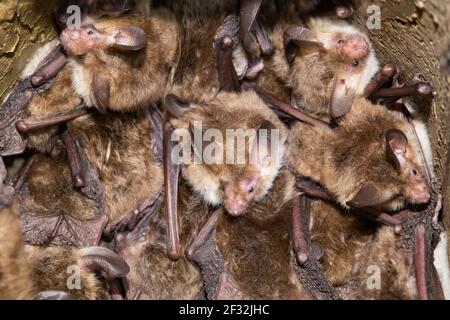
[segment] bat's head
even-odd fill
[[[363,34],[355,34],[335,33],[331,35],[330,42],[327,49],[337,60],[346,63],[351,63],[357,61],[364,60],[368,55],[370,53],[371,45],[367,36]]]
[[[334,147],[334,164],[338,183],[333,186],[335,192],[344,204],[354,207],[378,207],[384,210],[397,210],[408,204],[426,204],[430,199],[430,191],[419,155],[419,146],[410,125],[401,114],[388,111],[380,106],[375,106],[365,102],[354,107],[343,122],[342,126],[337,130],[337,138]]]
[[[188,148],[192,150],[192,156],[187,159],[192,162],[183,164],[183,175],[196,192],[208,203],[212,205],[223,205],[229,214],[236,216],[244,214],[247,208],[256,201],[262,200],[272,186],[273,182],[279,171],[284,152],[287,135],[286,129],[277,117],[257,96],[254,92],[234,93],[224,93],[219,94],[215,100],[204,106],[193,106],[178,119],[173,122],[176,128],[182,128],[188,131],[186,135],[189,142],[183,150]]]
[[[310,61],[316,65],[311,65],[311,69],[316,71],[309,71],[314,79],[309,80],[312,85],[324,87],[323,91],[325,104],[323,108],[329,107],[329,113],[332,118],[337,118],[349,111],[354,97],[362,95],[364,89],[378,69],[378,62],[376,58],[369,37],[345,22],[323,19],[312,19],[310,23],[311,29],[298,26],[291,26],[284,31],[284,41],[287,60],[293,63],[298,55],[300,65],[293,64],[291,78],[296,79],[296,74],[304,72],[304,61]],[[294,91],[308,95],[302,89],[304,85],[303,81],[294,81]],[[315,58],[311,60],[305,60],[305,55],[311,57],[316,56],[320,54],[319,58]],[[316,103],[316,101],[306,101],[306,104]],[[299,86],[298,91],[295,86]]]
[[[110,23],[100,25],[96,24],[90,24],[84,25],[79,28],[67,28],[61,33],[60,40],[66,51],[70,54],[76,56],[81,56],[98,49],[102,50],[110,48],[126,51],[137,51],[143,49],[147,44],[147,35],[141,28],[132,26],[116,25]]]

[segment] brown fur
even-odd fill
[[[201,165],[191,164],[183,166],[183,175],[196,192],[200,193],[206,201],[216,205],[222,202],[224,195],[220,185],[227,184],[233,185],[241,177],[248,175],[254,175],[254,171],[259,171],[257,167],[247,163],[242,165],[236,164],[226,164],[226,144],[225,146],[226,129],[257,129],[263,121],[268,120],[279,129],[280,136],[279,140],[280,144],[280,152],[284,153],[284,145],[287,138],[287,131],[276,115],[262,102],[254,92],[246,92],[241,94],[229,93],[220,93],[217,98],[207,105],[194,105],[187,111],[181,119],[176,119],[172,121],[175,128],[181,128],[190,129],[194,121],[202,121],[203,130],[210,128],[218,129],[223,135],[224,139],[222,147],[224,157],[223,164],[215,164],[209,165],[205,163]],[[261,178],[263,179],[255,193],[255,197],[258,201],[266,194],[275,176],[278,172],[271,169],[270,174]],[[248,152],[245,157],[248,159]],[[245,149],[248,151],[248,145]]]
[[[417,293],[413,265],[411,259],[412,258],[401,244],[398,237],[394,233],[393,228],[383,227],[378,232],[374,240],[370,243],[365,252],[359,260],[356,276],[356,289],[350,294],[351,298],[360,299],[391,300],[395,299],[406,300],[417,299]],[[371,288],[366,284],[371,283],[372,278],[369,278],[375,273],[370,268],[375,266],[380,269],[380,288]]]
[[[291,174],[285,171],[278,176],[270,193],[262,202],[256,203],[249,208],[244,216],[236,218],[223,214],[216,232],[215,241],[226,262],[226,267],[238,284],[244,295],[252,299],[306,299],[307,295],[301,285],[291,266],[291,256],[292,252],[290,235],[292,202],[293,197],[297,195],[295,190],[294,179]]]
[[[171,91],[185,100],[198,103],[203,103],[212,99],[219,89],[214,46],[214,38],[219,28],[223,23],[226,16],[233,11],[236,1],[215,1],[207,2],[194,0],[196,1],[178,1],[175,8],[177,18],[181,27],[180,32],[180,49],[179,58],[173,80]]]
[[[127,279],[132,288],[143,293],[140,299],[195,299],[203,296],[203,281],[198,267],[183,255],[179,261],[173,261],[168,258],[166,251],[166,225],[165,206],[161,203],[151,220],[143,227],[143,231],[140,236],[128,235],[125,239],[125,248],[119,251],[129,264],[131,269]],[[199,198],[194,196],[189,188],[185,185],[181,185],[179,191],[178,210],[180,241],[183,253],[192,240],[208,215],[208,208],[201,202]]]
[[[102,49],[93,50],[81,59],[75,57],[70,59],[68,64],[57,76],[52,88],[34,96],[28,108],[28,117],[33,118],[42,118],[60,112],[72,110],[83,102],[92,107],[91,94],[91,86],[93,74],[108,79],[110,83],[110,95],[109,106],[111,110],[130,111],[147,108],[154,102],[159,101],[163,96],[167,86],[171,68],[175,65],[176,60],[178,29],[175,19],[168,11],[162,9],[154,11],[151,18],[137,16],[99,19],[95,25],[99,28],[104,28],[121,25],[142,27],[148,37],[148,46],[136,53],[120,53],[120,52]],[[29,134],[29,146],[42,152],[50,152],[55,143],[57,127],[36,131]]]
[[[73,186],[67,159],[64,153],[57,158],[51,158],[43,156],[38,156],[29,172],[27,180],[27,184],[30,197],[30,200],[25,203],[28,208],[45,215],[46,214],[54,214],[63,208],[68,215],[78,219],[85,220],[92,219],[99,215],[95,202],[82,195],[79,191],[75,190]]]
[[[72,85],[71,71],[69,67],[65,66],[56,77],[52,87],[46,91],[34,95],[27,108],[27,115],[31,118],[41,119],[56,113],[68,111],[72,110],[81,104],[81,99],[74,93]],[[52,127],[37,131],[33,131],[29,136],[28,147],[33,148],[41,152],[50,152],[54,145],[56,140],[57,126]]]
[[[8,208],[0,209],[0,300],[6,300],[27,299],[31,297],[33,289],[32,283],[30,280],[30,270],[27,260],[27,256],[24,250],[24,244],[21,235],[21,228],[17,218],[15,206]]]
[[[161,165],[157,162],[152,152],[150,139],[151,129],[150,123],[145,112],[134,114],[91,115],[74,120],[68,125],[70,130],[76,135],[85,151],[88,159],[97,171],[105,193],[106,201],[106,209],[111,222],[115,222],[125,215],[140,207],[143,203],[159,191],[162,186],[163,181]]]
[[[314,201],[311,207],[312,239],[319,242],[324,250],[322,265],[323,270],[330,283],[337,288],[345,299],[367,299],[384,300],[401,299],[417,299],[412,263],[407,251],[402,247],[399,237],[395,235],[393,227],[380,227],[352,213],[346,212],[335,206],[323,201]],[[380,289],[372,288],[376,274],[375,267],[380,269]]]
[[[110,27],[131,26],[140,27],[146,34],[148,38],[148,45],[140,51],[126,51],[122,52],[112,49],[98,48],[90,51],[81,59],[73,58],[70,63],[74,71],[74,85],[78,94],[82,97],[88,106],[93,106],[90,96],[92,88],[90,86],[94,74],[109,81],[110,86],[109,109],[119,111],[133,111],[146,108],[153,102],[158,101],[165,91],[171,70],[176,61],[178,28],[173,16],[166,10],[160,9],[153,12],[150,18],[142,16],[128,16],[120,18],[106,18],[95,21],[94,26],[99,30]]]
[[[108,299],[108,292],[104,283],[92,271],[80,269],[80,289],[68,289],[69,278],[74,274],[72,269],[67,269],[72,266],[78,267],[78,249],[57,247],[27,247],[27,252],[29,256],[28,263],[32,271],[32,279],[36,292],[51,290],[64,291],[71,294],[78,299],[94,300],[97,299]]]
[[[21,227],[17,217],[16,206],[14,205],[10,208],[0,210],[0,300],[32,299],[34,295],[42,291],[53,290],[65,291],[80,299],[103,299],[107,298],[107,292],[103,283],[96,276],[94,272],[81,270],[81,290],[69,290],[67,286],[67,280],[70,275],[67,271],[69,266],[78,264],[78,249],[51,247],[35,247],[25,246],[21,236]]]
[[[322,266],[324,274],[333,286],[340,286],[346,283],[351,277],[354,271],[353,268],[360,261],[362,252],[366,250],[367,246],[374,236],[377,228],[374,224],[352,213],[343,211],[341,208],[326,202],[318,200],[312,202],[310,214],[312,240],[316,241],[321,245],[324,250],[324,256],[322,260]]]
[[[355,196],[364,182],[372,182],[383,190],[389,190],[396,195],[402,195],[408,182],[405,176],[397,173],[386,155],[385,135],[387,130],[395,128],[400,130],[408,137],[409,143],[407,155],[416,164],[417,151],[414,136],[411,131],[411,126],[401,114],[389,112],[382,106],[373,105],[365,99],[359,98],[355,101],[350,113],[347,114],[338,127],[333,130],[328,130],[318,127],[314,127],[301,123],[296,124],[292,130],[292,140],[290,146],[289,162],[293,165],[300,174],[307,176],[320,183],[337,198],[338,202],[343,206]],[[385,204],[385,209],[395,210],[401,208],[405,203],[400,199]],[[418,171],[423,172],[422,166],[417,165]]]
[[[287,101],[292,97],[292,101],[300,108],[325,120],[329,119],[329,107],[334,83],[339,67],[342,63],[340,58],[335,51],[331,51],[299,49],[293,61],[289,64],[286,57],[283,36],[284,32],[290,25],[305,25],[313,31],[322,32],[333,32],[333,28],[329,22],[322,26],[322,20],[314,19],[303,21],[293,14],[289,14],[279,21],[270,33],[270,37],[274,44],[275,50],[273,55],[264,59],[265,68],[258,79],[258,83],[267,91]],[[358,86],[357,95],[362,95],[366,81],[370,79],[378,65],[373,59],[375,54],[371,51],[370,59],[360,60],[358,66],[353,68],[352,73],[362,73],[361,86]],[[336,41],[347,33],[341,32],[334,32],[332,38]]]

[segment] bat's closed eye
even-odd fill
[[[343,45],[345,42],[345,40],[341,39],[340,38],[337,42],[338,45]]]
[[[253,193],[254,191],[254,187],[253,186],[249,188],[248,191],[249,193]]]

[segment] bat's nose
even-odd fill
[[[79,38],[80,34],[81,33],[77,30],[65,29],[62,33],[61,37],[64,39],[69,40],[75,40]]]
[[[351,45],[353,49],[354,54],[354,58],[357,59],[361,59],[365,57],[369,54],[370,46],[368,40],[365,36],[359,35],[353,38],[351,42]]]
[[[247,207],[247,204],[240,200],[236,200],[232,201],[225,201],[224,206],[228,213],[233,216],[239,216],[243,215]]]
[[[412,204],[423,204],[427,203],[430,199],[431,195],[428,186],[425,184],[417,184],[413,189],[410,196],[408,200]]]

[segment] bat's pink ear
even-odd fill
[[[89,248],[84,248],[79,251],[79,260],[78,262],[81,268],[94,271],[98,271],[102,274],[104,278],[109,279],[120,278],[126,276],[130,270],[128,265],[123,258],[118,255],[114,252],[106,248],[102,247],[87,247]]]
[[[330,33],[315,32],[303,27],[297,26],[289,26],[285,31],[283,36],[284,40],[284,44],[286,57],[290,63],[291,63],[296,53],[298,48],[305,48],[319,50],[325,50],[331,47],[332,38],[332,34]]]
[[[405,155],[407,151],[408,140],[404,133],[400,130],[396,129],[389,129],[386,134],[386,147],[387,157],[393,164],[395,168],[399,173],[402,171],[402,167],[405,165],[406,161]]]
[[[96,108],[102,113],[106,113],[107,108],[109,107],[110,91],[110,84],[109,80],[100,76],[94,72],[91,85],[91,97]]]
[[[372,207],[382,204],[392,199],[394,195],[390,191],[382,190],[378,187],[372,183],[365,183],[360,189],[353,199],[346,203],[351,207],[355,208]]]
[[[137,51],[143,49],[147,45],[148,39],[146,34],[141,28],[135,27],[122,27],[118,28],[113,28],[107,32],[111,34],[109,39],[109,43],[114,47],[121,50],[128,51]]]
[[[339,70],[336,72],[334,85],[330,101],[329,111],[332,118],[338,118],[346,114],[351,108],[356,91],[359,84],[358,83],[360,76],[357,72],[351,72],[351,66],[346,65],[345,67],[346,69]]]

